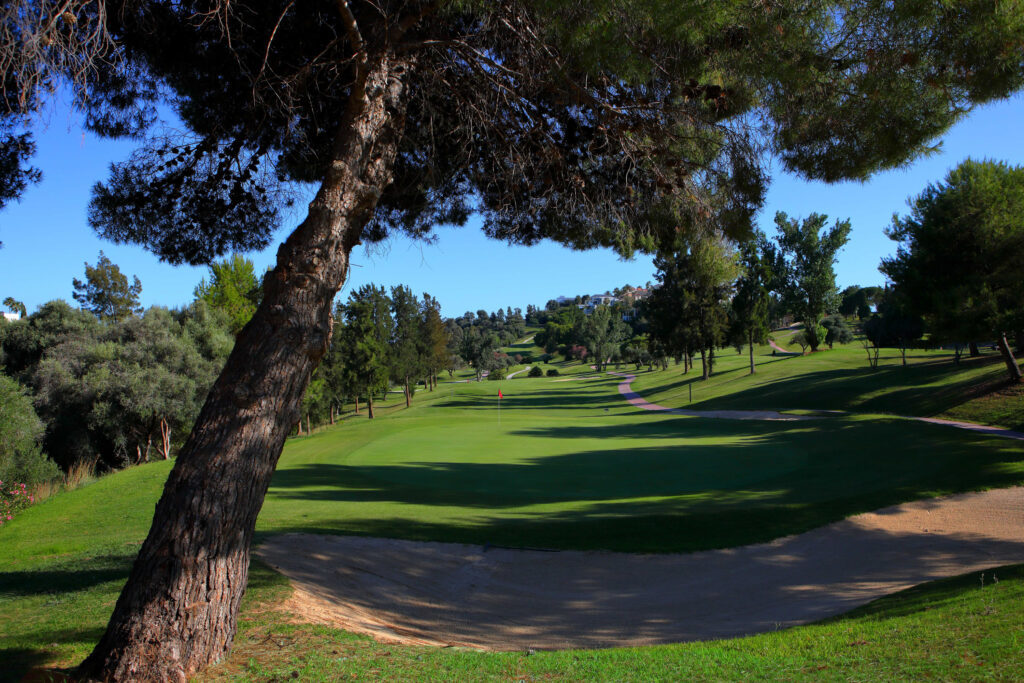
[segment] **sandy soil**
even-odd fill
[[[910,503],[856,516],[807,533],[753,546],[680,555],[654,555],[570,551],[548,552],[369,538],[290,534],[272,538],[257,551],[259,556],[291,579],[297,591],[285,608],[304,620],[333,625],[395,642],[466,646],[497,650],[584,648],[643,645],[739,636],[808,622],[845,611],[876,598],[925,581],[1024,561],[1024,488],[1010,488]]]

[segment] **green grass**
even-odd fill
[[[1020,443],[885,416],[849,415],[795,423],[735,422],[647,413],[626,404],[616,392],[617,379],[597,377],[582,363],[561,363],[566,383],[544,378],[462,384],[442,383],[436,392],[418,392],[411,411],[397,397],[380,407],[375,421],[350,414],[337,426],[288,443],[257,526],[260,536],[287,531],[360,534],[518,546],[668,551],[735,545],[808,529],[862,510],[948,492],[1024,482],[1024,450]],[[217,674],[263,680],[297,671],[302,679],[381,678],[625,680],[680,679],[910,680],[924,678],[1012,680],[1021,669],[1022,570],[1001,570],[999,585],[981,590],[976,577],[907,593],[840,621],[732,641],[652,648],[524,654],[487,654],[386,646],[334,630],[290,625],[270,608],[288,591],[281,577],[256,564],[236,652]],[[114,474],[36,505],[0,531],[0,681],[15,681],[34,666],[69,666],[81,660],[98,638],[145,532],[171,463],[155,463]],[[782,359],[761,353],[758,375],[745,377],[744,356],[724,354],[715,377],[695,387],[695,407],[832,408],[910,413],[931,406],[945,414],[965,408],[944,394],[983,382],[997,367],[987,358],[956,370],[932,355],[916,353],[912,367],[869,370],[848,350]],[[675,369],[641,374],[634,387],[656,402],[684,406],[688,379]],[[1013,400],[989,395],[975,399],[1004,407]],[[505,394],[497,423],[497,388]]]
[[[869,369],[864,349],[852,344],[802,356],[772,355],[769,346],[758,347],[755,352],[757,374],[749,376],[748,354],[723,349],[717,359],[713,376],[707,382],[700,380],[700,366],[684,376],[680,366],[671,366],[668,371],[640,372],[632,387],[649,400],[662,405],[698,409],[823,409],[949,418],[1024,430],[1024,385],[1007,386],[1003,361],[997,352],[986,351],[980,358],[964,358],[958,367],[947,352],[913,350],[907,354],[908,365],[903,367],[897,350],[883,349],[877,371]]]

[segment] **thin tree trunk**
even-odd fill
[[[1018,382],[1022,382],[1022,373],[1021,369],[1013,355],[1008,343],[1005,333],[1000,333],[997,343],[1006,365],[1008,373],[1012,381]]]
[[[81,677],[111,681],[184,681],[226,654],[235,636],[238,607],[247,584],[249,553],[255,522],[286,437],[300,416],[301,400],[312,373],[329,346],[332,300],[346,277],[350,252],[373,213],[382,190],[391,182],[391,171],[404,120],[403,78],[412,58],[403,63],[389,54],[369,56],[360,52],[362,68],[336,135],[332,160],[307,216],[278,250],[276,268],[264,279],[264,300],[239,336],[221,375],[215,383],[165,485],[149,534],[142,546],[103,637],[76,673]]]
[[[750,367],[750,375],[755,374],[754,347],[753,331],[752,328],[748,332],[749,361]]]
[[[404,380],[404,389],[406,408],[409,408],[411,405],[411,390],[409,378],[407,375]]]
[[[972,341],[973,342],[969,342],[969,353],[970,357],[976,357],[980,356],[980,351],[978,347],[977,343]]]
[[[356,395],[354,399],[354,414],[358,415],[359,413],[359,404],[358,395]]]
[[[367,399],[367,405],[368,419],[373,419],[374,417],[373,399],[372,392],[369,392]]]
[[[296,424],[297,436],[302,436],[303,434],[302,425],[301,414],[298,421]]]
[[[335,423],[335,406],[333,402],[331,403],[330,412],[330,424],[333,426]]]
[[[306,428],[307,434],[311,434],[311,423],[310,416],[307,412],[306,419]]]
[[[702,379],[705,380],[709,379],[710,375],[710,369],[706,352],[706,350],[702,347],[700,352],[702,361]]]

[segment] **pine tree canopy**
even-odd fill
[[[13,30],[24,13],[46,13],[50,0],[19,0],[3,11],[5,67],[8,112],[31,106],[64,75],[82,81],[78,102],[91,129],[107,135],[140,137],[138,151],[96,188],[89,219],[101,234],[116,241],[141,243],[170,262],[205,263],[229,251],[264,247],[277,226],[292,183],[323,179],[351,97],[366,85],[365,74],[383,54],[399,65],[391,78],[404,80],[402,124],[391,176],[361,239],[377,241],[392,231],[424,236],[438,223],[462,223],[473,210],[482,213],[487,234],[526,245],[547,237],[577,248],[608,245],[623,253],[651,249],[678,226],[714,225],[740,237],[763,199],[766,159],[775,154],[789,170],[830,182],[900,165],[931,148],[937,136],[977,103],[1006,95],[1021,86],[1024,16],[1017,3],[856,0],[788,2],[637,0],[483,2],[479,0],[381,1],[76,0],[43,28]],[[85,74],[78,59],[32,59],[35,37],[67,50],[91,48],[99,57]],[[153,125],[160,102],[172,105],[185,129]]]

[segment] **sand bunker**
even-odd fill
[[[646,645],[738,636],[804,623],[837,614],[876,598],[929,580],[1024,561],[1024,488],[1018,487],[909,503],[850,518],[807,533],[753,546],[678,555],[653,555],[604,552],[530,551],[370,538],[289,534],[272,538],[256,551],[261,558],[290,578],[297,590],[285,608],[305,620],[369,634],[381,640],[415,644],[455,645],[497,650],[585,648]]]

